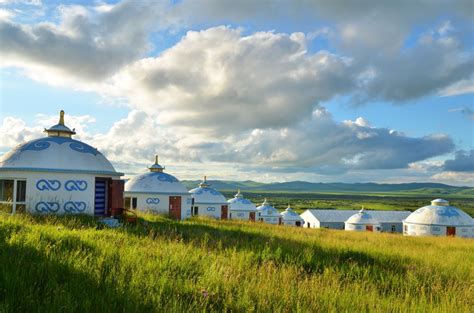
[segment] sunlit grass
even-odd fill
[[[226,311],[301,311],[305,312],[350,311],[404,312],[408,311],[469,312],[473,306],[474,252],[474,240],[457,238],[417,238],[388,234],[353,233],[323,229],[301,229],[244,222],[195,219],[184,222],[175,222],[158,216],[143,216],[139,226],[116,229],[103,228],[89,217],[37,217],[0,214],[0,311],[32,311],[36,312],[79,311],[109,312],[114,311]]]

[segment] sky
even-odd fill
[[[129,176],[146,171],[157,153],[168,172],[182,179],[198,179],[205,175],[212,179],[270,182],[298,180],[316,182],[375,182],[384,183],[429,182],[474,186],[474,1],[405,1],[340,1],[318,0],[311,1],[187,0],[82,1],[0,0],[0,156],[20,143],[43,136],[43,129],[57,123],[59,110],[66,110],[66,124],[77,131],[75,138],[98,148],[118,170]]]

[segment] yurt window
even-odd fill
[[[25,207],[26,195],[26,180],[0,180],[0,211],[4,211],[10,213],[21,212],[25,212],[26,206]]]
[[[137,198],[135,197],[125,197],[124,200],[124,205],[126,209],[136,209],[137,207]]]
[[[0,180],[0,210],[9,213],[13,212],[13,189],[14,181],[12,180]]]
[[[16,202],[14,205],[14,212],[17,213],[24,213],[26,210],[26,202],[25,204],[26,198],[26,181],[24,180],[16,180]]]
[[[441,230],[440,227],[433,227],[433,231],[440,231]]]

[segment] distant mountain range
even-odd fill
[[[251,181],[230,181],[208,180],[213,188],[223,191],[235,191],[239,189],[247,191],[288,192],[323,192],[346,193],[356,192],[359,193],[415,193],[438,194],[454,194],[470,196],[474,196],[474,187],[465,187],[453,186],[437,183],[412,183],[390,184],[366,183],[314,183],[302,181],[297,181],[277,183],[262,183]],[[197,187],[200,181],[192,181],[186,180],[182,181],[188,189]]]

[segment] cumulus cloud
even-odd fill
[[[154,2],[152,6],[144,2],[124,1],[103,10],[103,6],[98,6],[99,9],[78,5],[65,5],[57,7],[60,23],[43,22],[32,25],[27,25],[5,20],[0,20],[0,40],[2,44],[0,50],[3,65],[12,65],[26,68],[31,71],[49,71],[56,75],[71,76],[79,80],[94,81],[101,81],[116,72],[123,66],[139,58],[151,48],[148,37],[153,30],[159,27],[161,22],[167,19],[164,14],[166,6],[165,2]]]
[[[241,35],[241,30],[224,27],[217,27],[198,32],[191,31],[177,44],[158,57],[141,60],[129,66],[121,73],[114,78],[114,85],[129,98],[132,105],[153,114],[159,114],[163,122],[177,126],[186,126],[221,134],[227,134],[239,130],[288,126],[296,123],[310,114],[313,108],[320,102],[351,89],[353,85],[353,75],[351,71],[350,60],[324,51],[313,54],[307,52],[303,33],[283,34],[268,32],[261,32],[246,36]]]
[[[370,127],[368,121],[360,118],[353,122],[347,121],[343,123],[337,123],[325,109],[316,109],[309,120],[300,123],[294,127],[288,127],[277,129],[259,129],[227,136],[218,140],[214,140],[195,134],[187,134],[170,130],[162,126],[158,120],[141,111],[133,111],[125,118],[115,123],[107,133],[91,135],[86,132],[86,126],[94,121],[87,117],[68,117],[75,126],[81,123],[79,137],[97,147],[119,166],[128,166],[127,170],[134,171],[141,165],[147,164],[152,156],[157,153],[174,162],[199,163],[208,164],[209,162],[239,164],[243,167],[247,163],[248,170],[261,171],[266,169],[278,172],[310,172],[324,174],[344,173],[352,170],[408,168],[409,163],[415,162],[450,152],[453,148],[452,139],[443,135],[435,135],[418,138],[409,137],[397,132],[382,128]],[[34,133],[20,120],[14,120],[17,126],[7,134],[8,129],[12,124],[12,119],[6,118],[1,129],[2,138],[6,137],[13,138],[8,144],[13,145],[14,137],[18,140],[27,140],[33,135],[39,134],[39,128]],[[23,134],[31,134],[27,139]]]
[[[472,19],[472,3],[468,1],[447,2],[443,1],[419,2],[403,1],[392,4],[373,1],[343,3],[326,1],[313,1],[304,6],[287,1],[259,2],[213,1],[152,2],[127,0],[115,4],[70,5],[57,7],[57,19],[35,23],[21,23],[12,15],[0,20],[0,65],[22,67],[30,77],[43,82],[94,91],[103,95],[125,99],[132,110],[128,117],[119,121],[105,134],[88,134],[87,125],[95,121],[90,117],[71,119],[70,127],[77,127],[79,137],[96,146],[121,167],[133,171],[157,152],[177,162],[230,164],[257,171],[339,174],[371,171],[376,169],[418,171],[414,164],[453,151],[453,140],[445,135],[431,135],[415,138],[393,130],[375,127],[362,117],[338,123],[320,103],[339,95],[349,96],[358,104],[379,100],[402,103],[431,94],[454,95],[470,91],[474,59],[466,39],[473,31],[466,26]],[[283,18],[300,23],[314,22],[313,33],[280,33],[266,30],[249,33],[242,29],[222,26],[187,32],[176,44],[158,53],[154,52],[150,38],[156,30],[185,29],[205,25],[239,24],[255,17],[266,22]],[[0,134],[0,149],[34,137],[42,129],[27,126],[22,120],[9,117],[4,119]],[[323,35],[330,41],[331,51],[308,48]],[[444,168],[452,173],[456,171],[447,160]],[[421,24],[424,32],[420,34],[412,31]]]
[[[244,2],[205,0],[179,2],[173,5],[165,1],[150,2],[125,0],[116,4],[98,4],[94,6],[71,5],[58,7],[58,22],[44,22],[28,25],[6,20],[0,22],[0,53],[3,65],[24,67],[32,78],[54,84],[61,84],[110,94],[110,81],[116,82],[114,75],[126,67],[145,84],[141,90],[158,86],[161,92],[154,92],[154,98],[148,99],[155,103],[161,102],[164,85],[170,94],[174,87],[180,91],[187,87],[195,87],[197,79],[203,78],[205,92],[213,94],[214,102],[210,101],[210,106],[228,101],[229,96],[236,92],[234,106],[261,99],[244,99],[240,94],[248,90],[238,88],[242,80],[262,79],[261,86],[269,78],[275,78],[280,83],[268,87],[280,87],[281,91],[292,89],[300,95],[303,81],[315,91],[306,93],[316,102],[335,94],[350,94],[356,91],[354,103],[382,100],[400,103],[438,92],[446,95],[453,94],[466,87],[456,85],[471,78],[474,59],[466,42],[473,30],[467,26],[472,17],[472,2],[459,0],[455,4],[444,1],[417,2],[407,1],[392,3],[373,1],[346,3],[313,0],[302,5],[286,1],[264,2]],[[164,52],[157,58],[142,58],[153,49],[149,37],[157,30],[183,29],[202,24],[238,23],[257,18],[272,22],[281,21],[282,17],[306,23],[315,23],[317,31],[309,32],[307,37],[297,33],[286,35],[263,32],[239,38],[232,38],[231,32],[217,31],[215,27],[203,32],[191,32],[176,46]],[[304,41],[328,34],[334,48],[351,60],[351,71],[341,58],[324,51],[312,55],[304,52],[306,48]],[[412,32],[419,24],[432,25],[432,30],[425,33],[416,41]],[[233,90],[221,90],[225,85],[229,79],[240,79]],[[292,72],[294,80],[278,80],[286,71]],[[283,106],[279,92],[271,101],[277,106]],[[456,24],[446,20],[436,25],[441,17],[457,18]],[[182,69],[174,63],[187,57]],[[254,65],[257,69],[254,76],[247,67]],[[297,71],[309,66],[313,71]],[[263,45],[268,45],[275,51],[268,51]],[[166,114],[171,119],[179,114]],[[222,36],[222,45],[215,36]],[[321,59],[327,59],[329,64],[324,65]],[[261,108],[265,109],[269,103],[262,103]],[[296,70],[289,70],[288,66],[295,66]],[[236,110],[229,110],[228,114],[234,114]],[[237,71],[238,66],[243,66],[242,71]],[[262,59],[255,64],[256,57]],[[186,54],[184,48],[191,48]]]
[[[22,119],[10,116],[4,117],[0,126],[0,153],[5,152],[17,145],[36,138],[44,136],[44,130],[49,127],[58,123],[58,116],[50,116],[42,114],[37,114],[35,118],[35,126],[28,126]],[[90,124],[95,122],[95,118],[88,115],[77,116],[71,115],[66,116],[66,123],[71,129],[75,129],[78,134],[76,138],[80,140],[87,140],[91,138],[91,134],[87,133],[87,128]]]
[[[324,173],[338,173],[353,169],[384,169],[407,168],[408,164],[452,151],[454,145],[451,139],[444,135],[434,135],[417,138],[410,137],[389,129],[370,127],[367,120],[360,118],[353,122],[337,123],[328,112],[323,109],[316,109],[313,114],[311,120],[303,122],[292,128],[286,128],[275,130],[254,130],[243,140],[230,139],[233,143],[226,146],[225,152],[218,156],[237,162],[243,162],[250,159],[252,164],[264,166],[271,166],[275,169],[292,170],[306,168],[307,170]]]
[[[445,160],[443,168],[445,171],[456,172],[474,172],[474,149],[468,151],[460,150],[455,153],[455,158],[451,160]]]

